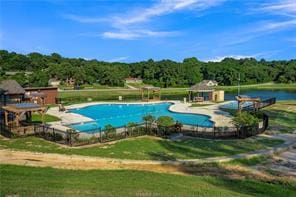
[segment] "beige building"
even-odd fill
[[[140,78],[134,78],[128,77],[130,78],[125,78],[125,83],[143,83],[143,80]]]
[[[214,88],[218,85],[216,81],[209,80],[205,80],[201,82],[191,87],[190,87],[188,96],[189,102],[200,102],[207,101],[216,102],[220,102],[224,101],[224,91],[222,90],[217,90]]]

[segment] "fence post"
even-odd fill
[[[55,129],[53,127],[53,141],[56,142],[56,138]]]
[[[101,144],[102,142],[102,134],[101,127],[99,127],[100,139]]]

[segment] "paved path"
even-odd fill
[[[207,115],[211,117],[211,120],[215,122],[215,126],[225,126],[230,127],[228,126],[233,126],[232,122],[232,118],[233,118],[230,114],[219,109],[220,106],[225,104],[229,102],[218,103],[220,104],[215,104],[207,106],[195,107],[190,107],[191,105],[191,103],[184,103],[178,102],[180,103],[174,103],[176,104],[170,106],[170,110],[174,112],[188,113],[199,114]]]
[[[70,155],[47,153],[40,153],[24,151],[17,151],[6,149],[0,149],[0,164],[8,164],[32,166],[49,167],[67,169],[79,169],[83,170],[94,169],[123,169],[144,170],[148,171],[169,173],[182,174],[186,174],[192,165],[216,162],[224,162],[236,159],[250,158],[263,155],[266,156],[285,151],[291,147],[296,145],[296,135],[279,135],[272,137],[285,140],[285,143],[272,148],[241,154],[230,156],[220,157],[216,157],[201,159],[180,160],[174,161],[131,160],[94,157],[75,155]]]

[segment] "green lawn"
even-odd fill
[[[6,165],[0,165],[1,178],[0,185],[0,196],[10,195],[25,196],[105,196],[226,196],[224,197],[235,196],[292,196],[296,196],[296,186],[295,182],[284,183],[280,182],[267,182],[250,179],[235,180],[210,176],[185,176],[155,173],[142,171],[120,170],[91,170],[87,171],[77,170],[67,170],[47,168],[42,168]]]
[[[26,138],[21,138],[6,140],[0,137],[0,148],[9,148],[19,150],[25,150],[37,152],[59,153],[64,154],[73,154],[89,156],[99,156],[113,158],[144,160],[171,160],[182,159],[203,158],[219,156],[224,156],[242,153],[262,149],[280,144],[284,141],[278,140],[274,140],[262,137],[252,138],[237,140],[216,140],[194,139],[190,139],[176,142],[168,140],[146,138],[138,138],[123,140],[111,145],[106,145],[102,147],[74,148],[64,148],[39,138],[33,137],[28,137]]]
[[[45,122],[51,122],[58,121],[61,120],[57,117],[51,115],[45,114],[44,119]],[[36,114],[32,114],[32,122],[40,122],[42,121],[41,116],[42,115]]]
[[[292,101],[278,101],[276,104],[266,108],[263,110],[269,115],[270,119],[269,124],[271,130],[279,131],[285,133],[296,133],[296,101],[294,100]]]

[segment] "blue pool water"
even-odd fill
[[[236,101],[232,101],[228,103],[221,106],[219,107],[221,108],[224,109],[222,108],[227,109],[238,109],[238,102]],[[252,102],[246,102],[242,104],[242,108],[243,107],[247,106],[252,105]]]
[[[73,113],[76,113],[93,119],[95,122],[84,123],[80,124],[74,124],[69,126],[74,129],[80,131],[87,132],[91,132],[98,131],[100,127],[103,129],[106,125],[110,124],[114,127],[122,127],[128,124],[129,122],[142,123],[142,119],[145,115],[150,114],[156,117],[163,116],[170,116],[175,120],[187,125],[198,125],[206,127],[212,127],[213,122],[209,120],[210,116],[195,114],[177,113],[169,111],[170,103],[159,103],[157,104],[103,104],[85,107],[83,108],[69,110]]]

